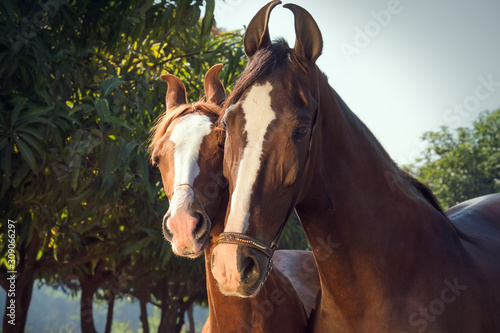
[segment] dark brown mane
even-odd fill
[[[149,151],[152,151],[159,140],[163,137],[174,120],[189,114],[197,112],[210,118],[214,123],[214,128],[220,133],[219,138],[219,143],[223,143],[224,135],[222,128],[218,125],[222,114],[221,108],[218,105],[201,101],[190,104],[184,104],[177,107],[164,113],[157,119],[156,123],[152,128],[150,132],[150,138]]]
[[[260,50],[253,55],[247,67],[241,74],[238,80],[224,106],[225,109],[239,100],[244,92],[252,85],[256,82],[272,75],[274,70],[290,62],[290,58],[292,51],[285,40],[280,39],[265,48]]]
[[[422,195],[434,208],[442,213],[446,216],[446,215],[443,210],[437,199],[430,188],[416,179],[405,171],[401,170],[405,179],[411,183]]]

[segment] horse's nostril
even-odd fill
[[[170,212],[167,212],[164,217],[162,223],[162,227],[164,236],[167,240],[171,242],[173,238],[173,236],[169,229],[168,228],[167,224],[168,220],[170,217]]]
[[[241,270],[242,280],[245,281],[253,280],[259,277],[260,275],[260,271],[259,266],[255,258],[251,256],[244,258],[241,263]]]
[[[194,238],[195,238],[197,242],[202,243],[204,242],[206,238],[209,231],[208,229],[207,222],[203,216],[203,215],[198,212],[195,212],[193,218],[194,216],[197,220],[196,226],[193,232]]]
[[[190,249],[191,248],[186,247],[185,247],[182,252],[184,256],[185,255],[191,255],[195,253]]]

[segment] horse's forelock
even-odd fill
[[[276,69],[281,67],[290,62],[290,56],[293,51],[284,39],[279,39],[274,43],[260,50],[253,55],[246,68],[241,74],[231,94],[225,104],[224,109],[240,100],[246,90],[258,81],[261,81],[271,76]]]
[[[149,150],[151,153],[159,140],[163,137],[174,120],[189,114],[197,112],[201,114],[209,117],[215,121],[213,122],[217,125],[222,114],[220,107],[212,103],[208,103],[201,101],[199,101],[192,104],[184,104],[165,112],[157,119],[156,124],[152,128],[150,138]],[[219,141],[222,140],[222,133],[219,137]]]

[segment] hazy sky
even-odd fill
[[[500,0],[392,0],[388,1],[370,0],[296,0],[292,2],[306,8],[317,21],[323,36],[324,48],[317,65],[328,75],[331,86],[339,93],[349,106],[377,137],[395,161],[401,164],[412,162],[422,149],[420,137],[426,131],[435,130],[444,125],[450,127],[467,126],[482,110],[500,108]],[[263,0],[217,0],[215,13],[218,26],[230,30],[243,28],[267,1]],[[278,5],[271,14],[270,31],[272,38],[283,36],[291,45],[295,38],[292,12]]]

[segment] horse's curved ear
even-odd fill
[[[178,106],[183,104],[187,104],[186,91],[185,87],[181,80],[174,75],[170,74],[163,74],[159,77],[164,81],[167,82],[168,86],[166,97],[166,105],[167,111]]]
[[[249,59],[260,49],[264,48],[271,44],[271,41],[269,33],[268,25],[270,14],[273,8],[277,5],[281,3],[281,1],[271,1],[259,10],[255,16],[251,20],[246,30],[243,41],[245,53]]]
[[[323,46],[322,36],[319,27],[309,12],[297,5],[293,4],[285,4],[284,7],[291,10],[294,14],[295,22],[296,39],[294,49],[294,51],[301,61],[305,60],[310,65],[314,64],[317,59],[321,54]]]
[[[218,75],[223,66],[222,64],[216,64],[210,68],[207,72],[205,76],[204,84],[205,94],[208,102],[211,102],[219,106],[222,106],[226,98],[225,88],[220,80]]]

